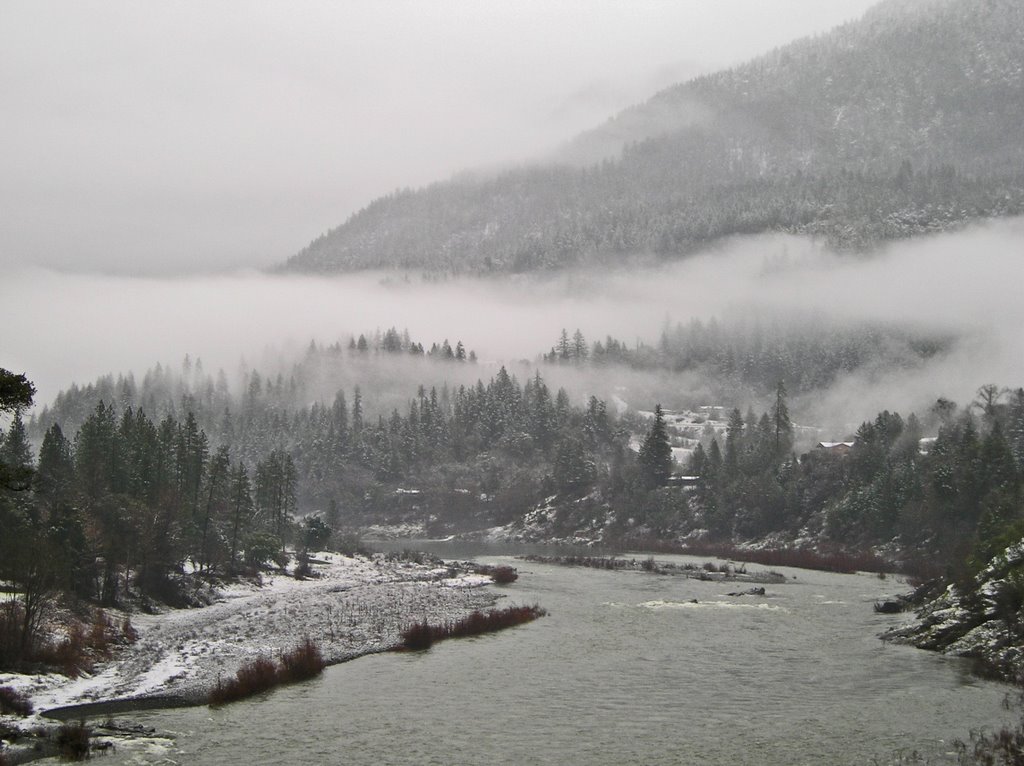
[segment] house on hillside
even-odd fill
[[[855,443],[851,441],[845,441],[841,442],[818,442],[816,449],[829,454],[842,457],[848,455]]]
[[[689,487],[694,487],[699,483],[700,477],[691,475],[684,475],[672,474],[666,481],[666,486]]]

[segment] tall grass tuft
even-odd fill
[[[486,611],[477,610],[460,619],[433,626],[424,621],[413,624],[402,632],[402,644],[397,648],[407,650],[420,650],[429,648],[434,642],[450,638],[468,637],[501,630],[532,621],[548,613],[536,604],[531,606],[512,606],[501,609],[493,608]]]
[[[112,656],[115,648],[129,644],[137,640],[138,634],[127,616],[117,624],[103,610],[97,610],[88,623],[74,619],[68,627],[66,638],[41,642],[30,654],[27,659],[45,665],[73,678],[84,672],[91,672],[96,662],[108,659]]]
[[[224,681],[218,680],[217,684],[208,694],[208,705],[220,705],[246,698],[261,693],[281,684],[293,683],[314,677],[322,672],[326,664],[318,647],[311,639],[307,638],[293,650],[281,653],[278,664],[266,657],[258,657],[242,665],[236,672],[235,678]]]
[[[11,687],[0,687],[0,713],[6,714],[10,713],[24,717],[31,715],[33,711],[33,705],[25,694]]]
[[[56,735],[56,741],[58,752],[63,760],[79,761],[88,759],[90,755],[90,743],[91,729],[81,720],[77,723],[65,723],[60,726]]]
[[[279,680],[283,683],[295,682],[312,678],[322,673],[326,663],[317,645],[308,636],[300,645],[290,652],[281,653],[278,671]]]
[[[424,621],[413,624],[402,632],[402,647],[406,649],[415,651],[429,649],[434,642],[434,629],[428,622]]]

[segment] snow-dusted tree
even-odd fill
[[[654,421],[640,449],[638,459],[641,470],[647,481],[656,486],[664,484],[671,475],[673,462],[671,449],[661,406],[657,403],[654,413]]]
[[[786,399],[787,394],[784,382],[780,379],[777,384],[776,391],[776,400],[772,412],[772,424],[774,431],[774,447],[776,457],[788,452],[792,448],[793,430]]]
[[[559,491],[567,493],[576,493],[590,486],[595,478],[595,466],[593,460],[589,456],[582,442],[574,438],[566,438],[561,441],[558,446],[552,468],[552,476]]]

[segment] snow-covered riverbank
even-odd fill
[[[11,687],[27,695],[36,711],[36,717],[58,708],[110,701],[173,698],[186,702],[200,702],[219,677],[230,677],[242,663],[261,654],[272,657],[310,636],[320,647],[325,660],[332,664],[370,653],[386,650],[399,643],[399,632],[413,621],[443,622],[492,604],[497,598],[492,590],[475,587],[492,583],[491,577],[427,565],[388,560],[378,555],[372,559],[325,553],[314,556],[315,579],[298,580],[284,574],[263,575],[262,584],[238,584],[219,590],[219,600],[204,608],[176,610],[154,615],[131,614],[139,639],[96,668],[92,674],[73,679],[57,674],[28,675],[0,672],[0,686]],[[4,722],[25,729],[34,721],[4,718]]]
[[[986,674],[1019,684],[1024,675],[1024,625],[1020,619],[1024,597],[1024,540],[1014,543],[995,556],[970,580],[947,584],[936,592],[937,582],[918,590],[909,600],[918,608],[915,622],[887,632],[884,636],[887,640],[977,660],[978,669]]]

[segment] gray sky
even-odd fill
[[[518,162],[543,154],[578,132],[676,81],[729,64],[860,15],[874,0],[556,0],[490,2],[486,0],[295,2],[51,2],[6,0],[0,10],[0,266],[30,265],[139,275],[207,271],[277,263],[384,192],[448,177],[459,170]]]

